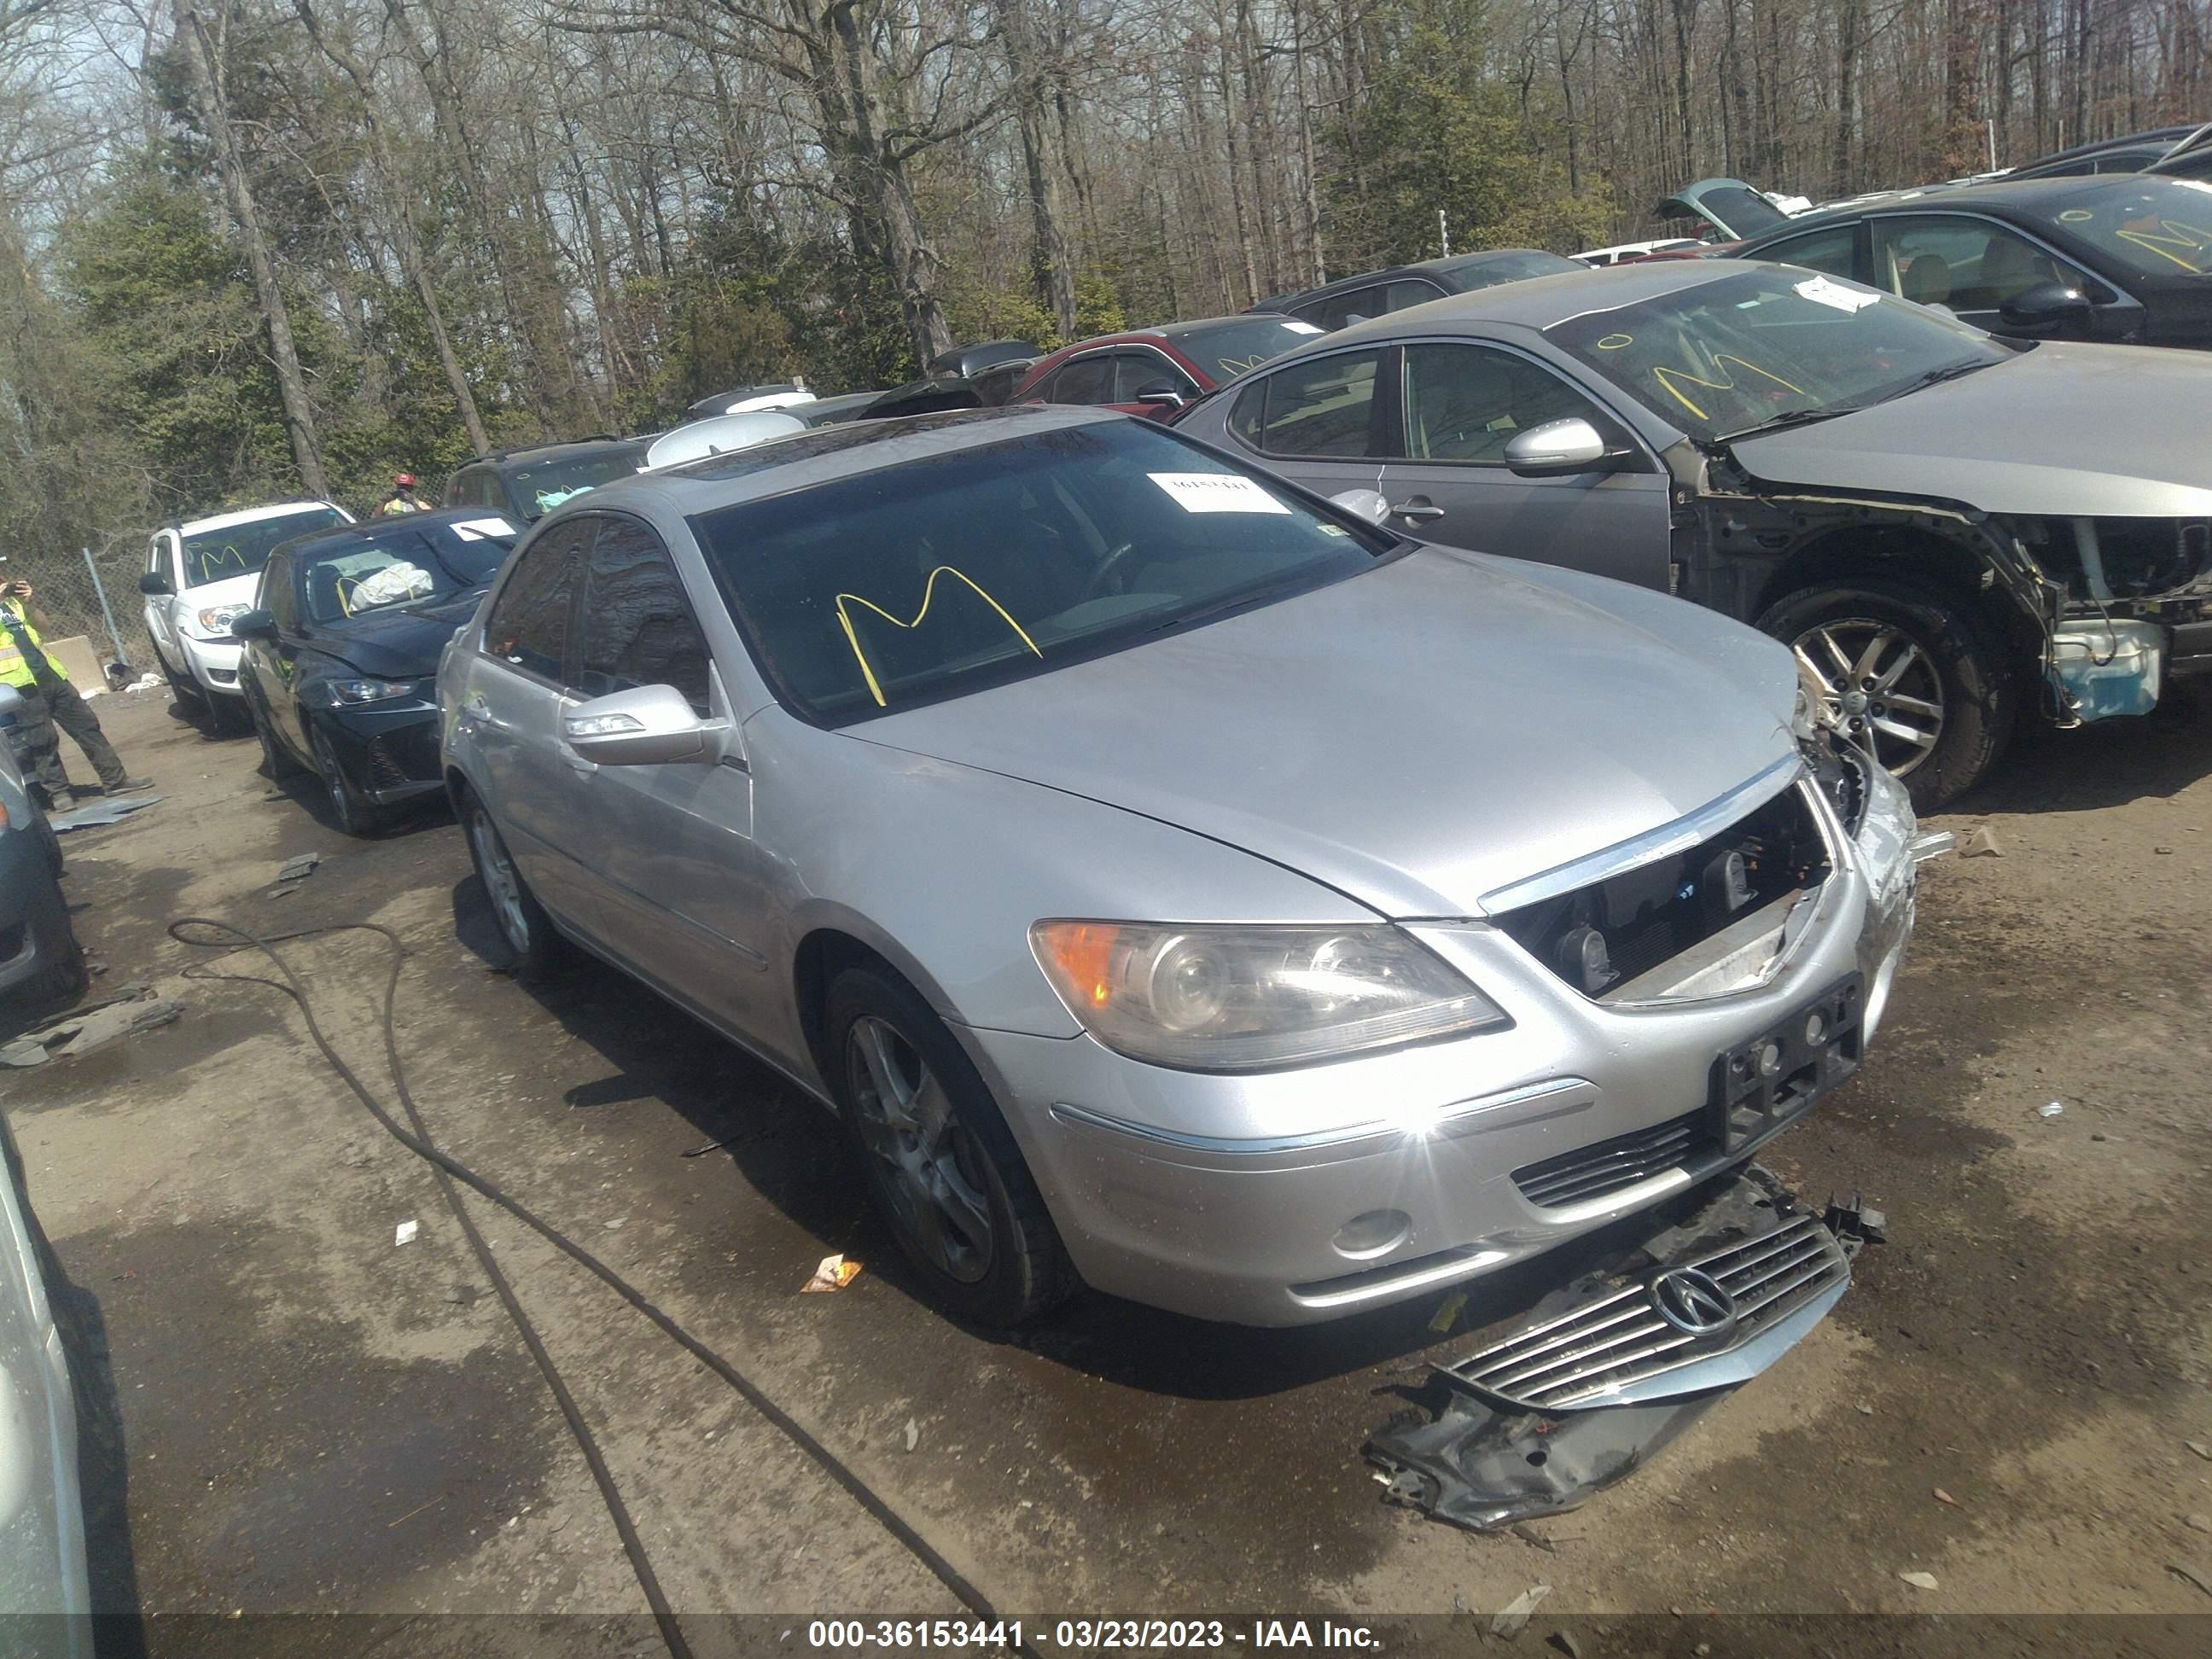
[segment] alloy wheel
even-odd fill
[[[981,1151],[957,1115],[950,1095],[915,1046],[888,1019],[868,1014],[854,1023],[848,1041],[848,1076],[860,1137],[899,1224],[925,1259],[958,1283],[981,1281],[990,1270],[995,1244]]]
[[[518,954],[527,955],[531,945],[530,924],[523,905],[523,891],[520,878],[501,837],[482,807],[477,807],[470,815],[468,831],[479,870],[503,939]]]
[[[1844,730],[1863,743],[1870,739],[1877,759],[1895,776],[1906,777],[1935,751],[1945,726],[1946,704],[1942,675],[1929,653],[1918,641],[1893,623],[1869,618],[1839,618],[1819,624],[1800,635],[1793,646],[1798,660],[1822,683],[1828,710]]]

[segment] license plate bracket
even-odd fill
[[[1811,1107],[1820,1097],[1856,1072],[1863,1058],[1863,978],[1854,972],[1759,1035],[1725,1051],[1713,1062],[1707,1111],[1712,1142],[1729,1154],[1757,1143]]]

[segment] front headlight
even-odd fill
[[[1861,768],[1866,779],[1866,802],[1856,834],[1856,845],[1878,898],[1887,901],[1913,871],[1914,862],[1910,848],[1917,831],[1917,817],[1905,787],[1879,764],[1869,761]]]
[[[198,611],[196,619],[203,634],[211,638],[227,635],[235,618],[253,608],[251,604],[231,604],[208,608]]]
[[[1034,954],[1071,1013],[1099,1041],[1131,1058],[1185,1069],[1224,1072],[1293,1066],[1377,1048],[1510,1024],[1504,1012],[1442,961],[1393,927],[1200,926],[1052,919],[1030,929]]]
[[[332,680],[324,684],[332,706],[353,706],[410,696],[419,694],[420,682],[395,682],[367,678]]]

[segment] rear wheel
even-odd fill
[[[316,770],[337,826],[348,835],[362,837],[374,835],[388,823],[389,814],[356,787],[341,763],[331,738],[320,726],[309,726]]]
[[[1853,739],[1871,745],[1877,758],[1907,787],[1917,809],[1926,811],[1943,805],[1986,776],[2008,742],[2017,717],[2017,684],[2001,647],[1983,622],[1953,600],[1911,584],[1868,578],[1790,595],[1771,606],[1759,621],[1762,629],[1784,641],[1827,690],[1827,706]]]
[[[544,977],[562,964],[568,948],[522,878],[499,831],[481,800],[465,789],[459,793],[458,804],[475,870],[484,889],[496,927],[514,957],[514,970],[520,978]]]
[[[958,1316],[999,1328],[1023,1323],[1069,1295],[1078,1282],[1036,1184],[984,1082],[942,1021],[912,988],[878,970],[858,967],[842,973],[830,987],[825,1024],[832,1083],[850,1143],[876,1206],[938,1304]]]

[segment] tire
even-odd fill
[[[263,755],[263,773],[273,782],[281,784],[287,779],[302,775],[307,770],[275,735],[260,699],[249,691],[246,697],[249,715]]]
[[[551,976],[569,961],[571,949],[520,876],[488,810],[472,791],[458,790],[456,805],[477,878],[484,890],[495,927],[512,956],[511,968],[518,978],[528,981]]]
[[[309,730],[317,774],[336,826],[349,836],[364,837],[374,836],[389,823],[390,814],[356,787],[339,760],[330,738],[321,726],[310,723]]]
[[[74,933],[59,885],[55,884],[33,902],[27,924],[42,963],[25,994],[27,1001],[42,1008],[73,1000],[84,991],[88,980],[82,948]]]
[[[173,695],[173,700],[179,708],[190,712],[196,709],[206,713],[211,717],[213,714],[207,697],[197,683],[173,669],[157,650],[157,659]]]
[[[2018,714],[2018,680],[1990,628],[1958,602],[1910,583],[1869,577],[1798,592],[1779,600],[1758,620],[1759,628],[1792,647],[1832,689],[1831,705],[1862,739],[1872,735],[1877,756],[1906,786],[1917,811],[1932,811],[1982,780],[1992,769],[2012,734]]]
[[[939,1018],[910,987],[879,970],[856,967],[840,974],[829,989],[824,1024],[831,1084],[850,1148],[874,1204],[938,1306],[958,1318],[1001,1330],[1027,1322],[1072,1293],[1079,1282],[1034,1181],[985,1083]]]

